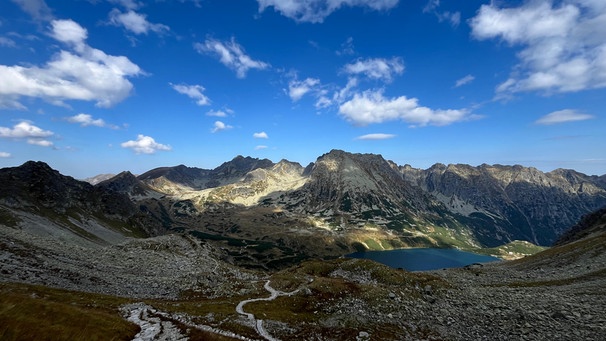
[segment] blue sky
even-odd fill
[[[305,165],[332,149],[379,154],[397,163],[425,169],[435,163],[520,164],[548,171],[558,168],[572,168],[587,174],[606,174],[606,3],[602,0],[523,1],[385,0],[7,0],[0,2],[0,167],[15,166],[29,160],[42,160],[63,173],[79,178],[128,170],[138,174],[155,167],[181,164],[212,169],[238,155],[295,161]]]

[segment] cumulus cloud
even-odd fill
[[[360,59],[353,63],[346,64],[343,69],[345,73],[352,75],[364,75],[370,79],[381,80],[387,82],[391,82],[394,75],[399,75],[403,73],[404,69],[404,65],[401,58],[394,57],[390,59],[378,58]]]
[[[284,16],[299,22],[321,23],[328,16],[335,11],[344,6],[367,8],[378,11],[385,11],[393,8],[398,4],[399,0],[257,0],[259,7],[259,13],[270,7]]]
[[[467,84],[473,82],[471,81],[475,80],[475,77],[471,75],[467,75],[457,80],[455,84],[455,87],[459,87]]]
[[[266,132],[261,132],[257,133],[254,133],[253,136],[255,138],[263,139],[267,139],[269,138]]]
[[[202,93],[206,90],[203,86],[199,85],[195,85],[175,84],[169,83],[173,89],[179,93],[187,96],[195,100],[197,105],[202,106],[210,105],[211,102],[209,98]]]
[[[6,152],[0,152],[0,158],[10,158],[12,155],[10,153]]]
[[[0,138],[5,138],[17,140],[26,140],[30,144],[44,146],[51,146],[54,144],[52,142],[46,139],[47,138],[55,134],[51,131],[42,129],[34,125],[28,121],[21,121],[15,125],[11,128],[7,127],[0,127]]]
[[[561,92],[571,92],[606,87],[606,6],[603,1],[571,0],[562,2],[544,1],[529,1],[517,7],[503,8],[498,6],[499,2],[488,5],[482,5],[476,16],[470,20],[473,36],[477,39],[500,39],[513,46],[521,46],[522,50],[517,54],[520,62],[507,80],[497,87],[497,93],[504,94],[526,91]]]
[[[55,20],[51,22],[52,29],[50,35],[55,39],[59,41],[67,44],[71,44],[75,46],[77,50],[81,50],[85,48],[84,44],[88,36],[88,31],[77,23],[71,20]]]
[[[357,137],[356,140],[381,140],[390,139],[396,137],[396,135],[392,134],[378,133],[374,133],[372,134],[368,134]]]
[[[0,107],[24,108],[18,99],[22,97],[40,98],[54,104],[63,105],[65,100],[72,100],[95,101],[97,106],[104,107],[109,107],[125,99],[130,93],[133,86],[127,78],[143,74],[143,71],[126,57],[108,55],[102,51],[86,45],[87,31],[73,20],[52,20],[50,36],[69,47],[72,51],[62,50],[43,66],[26,66],[16,65],[12,66],[0,65],[0,98]]]
[[[118,127],[114,125],[108,124],[102,119],[95,119],[89,114],[80,113],[76,115],[66,118],[67,121],[71,123],[79,124],[83,127],[91,126],[102,127],[106,127],[114,129],[118,129]]]
[[[168,151],[172,149],[169,145],[160,144],[155,141],[152,137],[139,134],[136,140],[130,140],[126,142],[121,143],[121,147],[131,149],[137,154],[153,154],[159,151]]]
[[[339,110],[339,114],[352,123],[360,126],[376,123],[399,120],[406,122],[414,126],[424,126],[428,125],[441,126],[448,125],[460,121],[467,120],[471,118],[467,110],[436,110],[425,107],[419,105],[417,98],[409,98],[402,96],[395,98],[385,98],[380,90],[378,91],[368,91],[354,94],[353,98],[340,105]]]
[[[246,54],[242,46],[240,45],[233,38],[229,41],[221,41],[214,39],[208,39],[203,43],[195,43],[194,47],[197,52],[203,54],[208,53],[217,56],[222,64],[235,71],[238,78],[245,78],[247,73],[251,69],[263,70],[269,68],[269,64],[261,61],[255,60]]]
[[[148,21],[146,15],[138,13],[132,10],[128,10],[127,12],[122,12],[117,9],[113,9],[109,14],[109,23],[112,25],[122,27],[133,33],[138,35],[143,34],[148,34],[150,31],[158,34],[162,34],[171,31],[169,27],[163,24],[155,24]]]
[[[536,124],[545,125],[549,125],[577,121],[588,120],[594,118],[594,116],[587,114],[581,113],[575,110],[569,109],[565,109],[550,113],[542,117],[535,122]]]
[[[289,96],[293,102],[300,100],[303,96],[309,92],[314,90],[320,84],[320,80],[315,78],[306,78],[305,80],[301,81],[294,79],[289,82],[289,88],[288,92]]]
[[[212,133],[216,133],[221,131],[226,130],[233,128],[232,126],[228,125],[221,121],[217,121],[214,123],[214,127],[211,130]]]

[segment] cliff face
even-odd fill
[[[417,185],[445,204],[450,211],[468,217],[481,218],[488,223],[495,222],[497,230],[502,230],[503,237],[527,240],[540,245],[549,245],[566,229],[574,224],[583,215],[606,205],[606,188],[599,177],[589,176],[570,170],[559,169],[548,173],[544,173],[534,168],[518,166],[484,165],[477,167],[466,165],[447,165],[437,164],[426,170],[420,170],[407,167],[400,167],[400,171],[408,182]]]

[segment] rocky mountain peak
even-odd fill
[[[145,196],[153,191],[150,187],[145,184],[129,171],[123,171],[117,175],[107,180],[103,181],[96,185],[96,187],[115,192],[127,194],[131,197]]]
[[[20,166],[9,168],[0,169],[0,191],[5,200],[26,203],[33,203],[42,205],[48,207],[57,205],[62,207],[71,206],[70,200],[74,195],[78,196],[83,191],[87,191],[93,189],[92,185],[61,174],[43,162],[29,161]]]
[[[215,169],[214,168],[214,172],[218,175],[224,176],[239,175],[244,176],[245,174],[258,168],[271,168],[274,164],[271,160],[265,159],[261,159],[249,157],[244,157],[239,155],[230,161],[224,163]]]
[[[356,216],[364,215],[371,217],[375,215],[393,216],[400,213],[404,206],[415,207],[423,200],[419,200],[420,193],[412,188],[409,184],[403,181],[401,176],[395,168],[379,154],[358,154],[350,153],[339,150],[333,150],[319,157],[316,162],[307,166],[302,175],[309,177],[307,183],[300,189],[291,195],[291,202],[298,201],[292,205],[305,212],[326,212],[326,214],[352,214]]]

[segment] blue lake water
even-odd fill
[[[422,271],[435,270],[445,268],[461,267],[475,263],[484,263],[499,260],[499,258],[462,251],[455,249],[421,248],[413,248],[411,249],[404,249],[381,251],[375,251],[357,252],[347,255],[347,257],[354,258],[361,258],[370,259],[389,266],[393,268],[402,268],[411,271]]]

